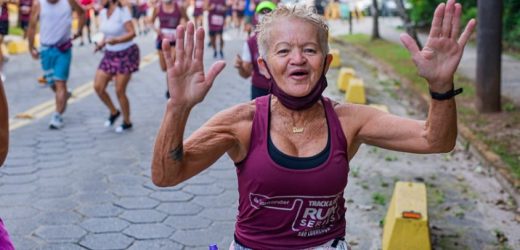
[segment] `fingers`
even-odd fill
[[[409,35],[405,33],[400,35],[400,39],[403,44],[411,54],[413,59],[419,52],[419,48],[415,40]]]
[[[188,22],[187,26],[186,45],[185,52],[186,54],[186,58],[184,59],[188,60],[188,63],[191,62],[192,58],[193,58],[194,40],[194,26],[193,22]]]
[[[452,22],[452,27],[451,36],[455,39],[459,36],[460,28],[460,19],[462,11],[462,6],[458,3],[456,3],[454,7],[454,14]]]
[[[432,21],[432,25],[430,33],[431,38],[432,37],[439,37],[441,33],[442,29],[442,20],[444,16],[445,9],[445,5],[446,4],[442,3],[440,4],[439,4],[434,13],[434,16]]]
[[[206,84],[208,84],[211,86],[217,76],[224,68],[226,64],[225,61],[217,61],[212,65],[206,75]]]
[[[447,2],[443,20],[442,21],[442,36],[445,37],[449,38],[451,37],[452,25],[452,21],[455,7],[454,5],[454,1],[456,0],[448,0]]]
[[[197,63],[198,62],[202,63],[203,59],[204,47],[204,37],[205,33],[203,28],[201,27],[199,27],[196,32],[195,37],[196,41],[195,42],[195,52],[194,59]]]
[[[459,46],[464,47],[469,39],[476,25],[476,21],[473,19],[471,19],[466,26],[464,31],[460,37],[458,41]]]
[[[177,58],[176,62],[183,62],[185,59],[185,51],[184,47],[185,33],[185,28],[183,25],[179,25],[176,30],[176,46],[175,44],[176,58]]]
[[[168,39],[163,39],[162,42],[162,46],[161,44],[162,51],[165,61],[167,68],[172,68],[175,62],[175,58],[176,57],[172,56],[170,43]]]

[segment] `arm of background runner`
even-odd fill
[[[27,31],[28,41],[28,45],[30,52],[34,59],[35,58],[36,58],[38,53],[34,46],[35,35],[40,11],[40,5],[38,0],[34,0],[33,3],[31,10],[30,18],[28,27]]]
[[[74,34],[72,39],[77,39],[75,38],[81,37],[84,25],[85,25],[85,10],[80,6],[76,0],[68,0],[71,7],[74,12],[76,12],[77,17],[76,17],[78,20],[78,29],[75,34]]]
[[[181,15],[181,19],[180,24],[182,25],[186,25],[186,24],[189,20],[189,18],[187,14],[187,7],[185,5],[181,5],[180,8]]]
[[[158,13],[158,11],[160,7],[159,5],[155,5],[151,16],[150,17],[146,19],[148,27],[152,28],[157,34],[160,34],[160,30],[159,28],[155,26],[155,21],[157,17]]]
[[[240,76],[246,79],[250,77],[252,75],[253,69],[253,65],[251,61],[252,56],[250,52],[248,43],[246,41],[243,46],[242,52],[242,56],[241,57],[238,53],[235,60],[235,68],[237,68]]]
[[[0,167],[2,166],[8,153],[9,135],[8,106],[2,82],[0,78]]]

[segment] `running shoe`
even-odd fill
[[[119,126],[115,129],[116,134],[117,133],[122,133],[131,129],[132,127],[132,123],[126,123],[124,122]]]
[[[63,128],[64,124],[62,116],[59,113],[55,112],[51,117],[51,119],[49,123],[49,129],[55,130]]]
[[[218,56],[216,49],[214,52],[214,58],[217,58],[217,54]]]
[[[220,51],[220,58],[223,59],[224,59],[224,56],[223,51]]]
[[[166,99],[170,99],[170,94],[168,89],[165,94]]]
[[[117,109],[115,114],[110,114],[108,118],[105,122],[104,125],[105,127],[109,127],[113,126],[113,125],[117,119],[120,115],[120,111],[118,110]]]

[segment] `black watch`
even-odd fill
[[[463,89],[461,88],[455,90],[453,87],[452,89],[447,92],[443,93],[440,93],[434,92],[430,89],[429,91],[432,99],[437,100],[441,100],[439,101],[451,99],[453,97],[463,92]]]

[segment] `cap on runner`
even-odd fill
[[[256,8],[256,13],[262,13],[262,11],[267,10],[272,11],[277,7],[276,4],[270,1],[261,1]]]

